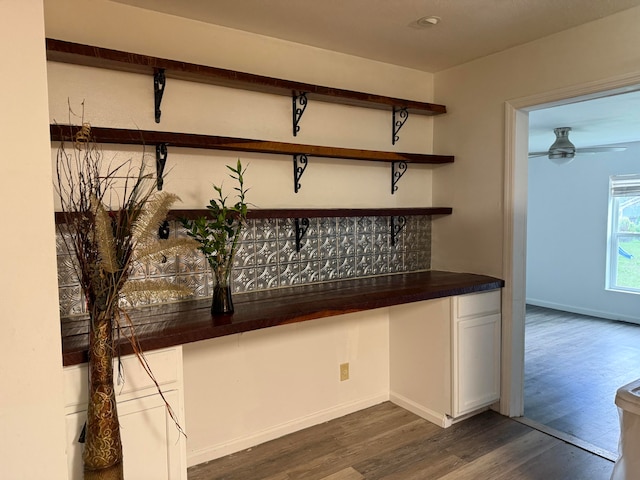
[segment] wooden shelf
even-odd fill
[[[434,271],[419,272],[339,281],[239,294],[234,295],[235,314],[211,317],[209,300],[201,308],[151,315],[134,317],[134,324],[142,349],[146,351],[249,331],[413,302],[502,288],[505,282],[497,278],[475,274]],[[88,320],[63,319],[62,328],[63,362],[65,366],[87,362]],[[131,346],[121,339],[120,354],[131,354]]]
[[[291,155],[298,154],[303,154],[307,156],[385,162],[401,162],[423,164],[440,164],[451,163],[455,160],[453,156],[379,151],[320,146],[216,136],[156,131],[92,127],[92,136],[97,143],[120,144],[155,145],[165,143],[173,147],[192,148]],[[76,126],[61,125],[51,124],[50,129],[52,141],[70,141],[80,128]]]
[[[429,116],[446,113],[446,107],[441,105],[383,96],[285,80],[224,69],[172,60],[53,39],[46,39],[47,60],[153,75],[157,69],[164,69],[166,77],[241,89],[288,96],[306,93],[307,98],[328,102],[344,104],[367,108],[390,110],[394,107],[399,108],[406,108],[409,113]]]
[[[348,209],[262,209],[250,210],[248,213],[248,219],[287,218],[308,218],[331,217],[354,217],[377,216],[400,216],[423,215],[448,215],[452,213],[452,208],[446,207],[429,207],[425,208],[390,208]],[[195,218],[208,215],[208,210],[204,209],[193,209],[189,210],[172,210],[170,213],[170,218]]]
[[[289,218],[308,218],[331,217],[353,217],[376,216],[400,216],[423,215],[448,215],[452,214],[452,208],[448,207],[422,207],[418,208],[378,208],[356,209],[262,209],[250,210],[248,213],[248,219]],[[180,219],[182,218],[193,219],[208,215],[209,211],[205,209],[177,209],[169,211],[168,219]],[[61,212],[55,212],[55,224],[61,224],[65,223],[65,215]]]

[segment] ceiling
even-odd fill
[[[557,127],[572,127],[569,138],[577,149],[581,148],[620,144],[640,141],[640,90],[627,93],[607,96],[580,102],[567,104],[529,112],[529,151],[534,152],[547,151],[556,138],[553,129]]]
[[[180,0],[115,0],[121,3],[232,28],[429,72],[436,72],[552,34],[640,5],[640,0]],[[437,25],[423,28],[418,26],[417,20],[425,16],[437,16],[442,19]]]
[[[120,3],[179,16],[379,61],[433,73],[640,5],[640,0],[181,0],[113,0]],[[578,147],[621,143],[640,139],[640,93],[618,95],[530,112],[530,151],[547,150],[555,138],[553,127],[571,126],[570,140]],[[417,20],[426,16],[438,16],[439,24],[421,27]]]

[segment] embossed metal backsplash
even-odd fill
[[[233,291],[238,293],[353,278],[358,278],[431,269],[431,218],[427,216],[407,216],[405,228],[400,232],[392,246],[390,216],[370,217],[311,218],[299,252],[296,252],[295,224],[293,219],[251,219],[243,231],[233,270]],[[191,288],[195,299],[212,296],[212,276],[207,261],[198,250],[189,255],[168,257],[165,262],[135,265],[131,278],[161,278],[181,283]],[[57,239],[59,294],[61,317],[86,314],[81,289],[73,266],[74,258],[67,253],[59,232]],[[183,228],[176,222],[170,222],[171,235],[185,235]]]

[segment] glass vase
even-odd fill
[[[219,265],[211,266],[213,275],[213,292],[211,310],[211,315],[232,314],[234,310],[232,298],[231,281],[231,261],[229,265]]]

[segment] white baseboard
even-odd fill
[[[414,402],[401,395],[391,392],[389,400],[393,403],[441,427],[446,428],[452,425],[453,421],[449,416],[436,412]]]
[[[309,427],[370,407],[389,400],[389,393],[385,392],[371,397],[336,406],[262,430],[249,435],[237,438],[227,442],[211,446],[187,453],[187,463],[189,467],[247,449],[260,444]]]
[[[622,321],[631,323],[640,324],[640,319],[636,317],[611,313],[603,311],[556,303],[537,299],[527,298],[526,303],[530,305],[553,309],[573,313],[590,316],[612,320]]]

